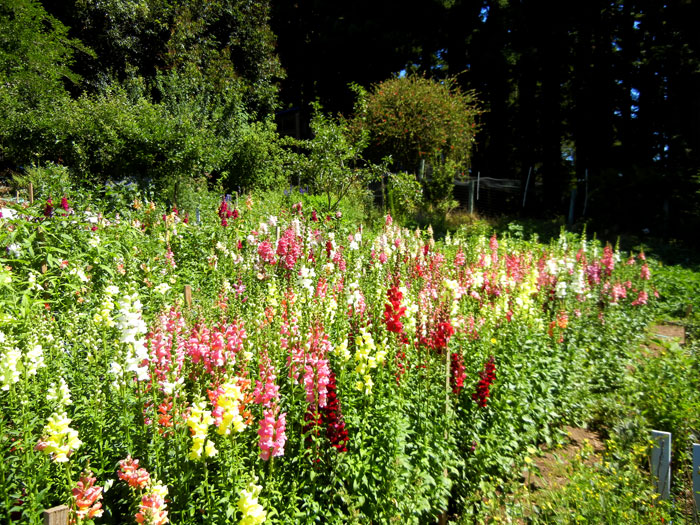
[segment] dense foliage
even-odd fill
[[[55,14],[74,25],[72,32],[33,0],[3,4],[0,19],[4,29],[0,47],[0,97],[7,102],[0,111],[0,141],[2,167],[17,173],[34,164],[52,162],[66,165],[76,179],[88,182],[129,179],[171,191],[173,201],[182,199],[177,190],[195,181],[219,182],[230,188],[264,188],[282,184],[282,153],[275,127],[269,115],[276,104],[274,78],[281,73],[272,50],[273,40],[267,24],[267,9],[263,3],[209,3],[193,2],[176,6],[157,2],[145,2],[136,6],[121,2],[65,4],[55,8]],[[77,34],[89,47],[67,36]],[[85,75],[82,84],[75,70]]]

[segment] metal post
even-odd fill
[[[532,165],[529,169],[523,196],[523,202],[522,207],[524,208],[525,206],[527,193],[529,185],[531,175],[532,171]]]
[[[479,196],[480,178],[480,173],[478,170],[477,175],[477,179],[476,196],[476,200],[479,200]]]
[[[574,187],[571,192],[570,205],[569,210],[568,219],[567,223],[569,227],[573,225],[574,217],[574,212],[575,202],[577,191],[575,187]]]
[[[656,489],[662,499],[668,500],[670,496],[671,468],[671,433],[667,432],[652,430],[651,437],[654,442],[654,446],[651,452],[651,467]]]
[[[475,181],[470,179],[469,184],[469,213],[472,214],[474,213],[474,191]]]

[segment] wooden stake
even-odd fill
[[[44,525],[68,525],[69,507],[66,505],[62,505],[43,511],[43,517]]]
[[[30,204],[33,204],[34,202],[34,190],[33,183],[29,183],[29,198]]]
[[[185,301],[188,307],[192,307],[192,293],[191,286],[189,285],[185,285],[184,289]]]

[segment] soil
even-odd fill
[[[567,426],[563,428],[567,433],[569,443],[560,448],[552,449],[541,448],[547,450],[543,456],[533,458],[534,468],[529,472],[523,472],[523,478],[529,481],[530,489],[552,489],[563,486],[568,482],[567,466],[580,453],[587,441],[593,447],[593,454],[584,462],[588,465],[592,465],[598,462],[604,449],[603,437],[592,430]]]
[[[671,323],[659,323],[651,326],[650,331],[652,336],[651,339],[664,340],[675,340],[682,345],[686,343],[685,331],[685,327],[679,324]],[[653,341],[643,345],[645,355],[648,357],[658,357],[663,348],[663,347]]]

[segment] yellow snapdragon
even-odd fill
[[[263,507],[258,502],[258,497],[262,489],[261,485],[255,485],[255,481],[251,481],[245,489],[241,490],[239,494],[238,509],[243,515],[239,525],[258,525],[266,521],[266,513]]]
[[[78,432],[74,429],[70,428],[71,419],[64,413],[55,413],[51,415],[45,427],[42,440],[37,444],[35,448],[50,456],[54,462],[62,463],[68,461],[70,455],[82,445],[82,441],[78,437]]]
[[[356,349],[355,356],[355,360],[357,363],[355,370],[361,379],[356,382],[356,389],[362,391],[367,395],[371,395],[373,383],[370,371],[375,368],[380,364],[384,363],[387,353],[383,345],[377,346],[371,333],[363,326],[355,340]]]
[[[194,460],[211,457],[217,454],[218,452],[213,443],[207,439],[207,434],[208,428],[214,421],[209,410],[205,410],[205,402],[195,403],[191,410],[186,423],[190,430],[192,435],[193,443],[188,458]]]

